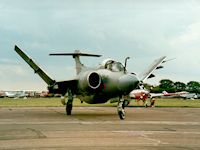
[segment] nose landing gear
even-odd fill
[[[124,110],[125,106],[125,101],[123,97],[120,97],[119,100],[117,109],[118,113],[120,119],[123,120],[125,119],[125,108]]]

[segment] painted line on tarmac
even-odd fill
[[[139,131],[126,131],[120,130],[122,131],[110,131],[109,132],[118,133],[132,134],[137,135],[146,134],[144,135],[149,134],[156,134],[154,133],[159,134],[166,134],[164,133],[173,134],[193,134],[200,135],[200,132],[195,132],[197,131],[192,132],[188,131],[144,131],[146,130],[142,131],[143,130]],[[109,131],[95,131],[96,132],[107,132]],[[91,131],[86,131],[89,132]]]
[[[0,119],[0,124],[32,124],[78,124],[89,125],[104,124],[117,125],[115,124],[122,125],[132,125],[143,124],[160,125],[200,125],[200,122],[186,122],[170,121],[52,121],[44,121],[40,122],[36,121],[21,121],[17,120],[11,121],[10,119],[10,121],[6,119]]]

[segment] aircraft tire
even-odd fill
[[[72,104],[68,104],[66,107],[66,113],[67,115],[71,115],[72,109]]]
[[[118,114],[120,119],[123,120],[125,119],[125,110],[124,109],[125,105],[125,101],[123,100],[122,102],[121,100],[118,104]]]
[[[118,112],[119,118],[122,120],[126,119],[125,118],[125,111],[123,110],[119,111]]]

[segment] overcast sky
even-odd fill
[[[128,70],[134,72],[139,73],[145,69],[153,60],[162,56],[166,55],[168,59],[177,58],[165,64],[165,68],[155,72],[156,77],[147,82],[153,84],[158,84],[160,79],[169,79],[175,82],[180,81],[186,83],[190,81],[196,81],[200,82],[200,0],[195,0],[124,0],[103,0],[99,1],[91,0],[0,0],[0,90],[46,90],[46,85],[19,56],[15,53],[14,48],[15,43],[21,48],[30,56],[53,78],[57,80],[65,80],[75,76],[74,62],[71,57],[56,57],[48,56],[49,53],[56,52],[72,52],[76,49],[80,49],[84,52],[103,54],[102,58],[83,58],[82,61],[85,65],[92,66],[96,66],[106,58],[112,58],[123,62],[128,55],[132,58],[128,61]]]

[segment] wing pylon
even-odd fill
[[[155,60],[149,67],[140,74],[139,73],[139,78],[141,82],[144,82],[146,79],[151,78],[156,76],[152,74],[156,69],[160,69],[164,67],[160,65],[166,61],[164,61],[166,57],[167,56],[162,56],[164,57],[160,57],[160,58]]]

